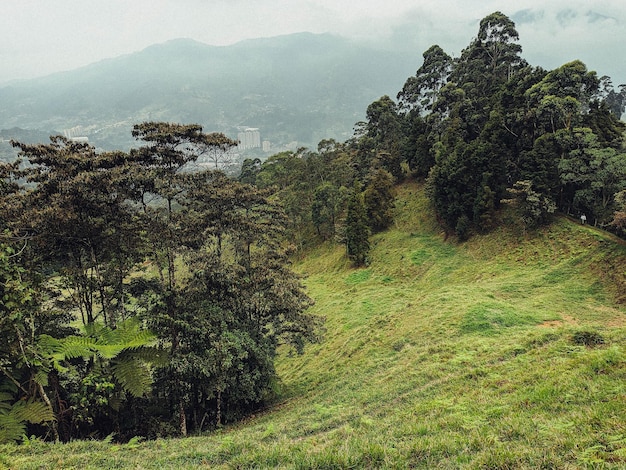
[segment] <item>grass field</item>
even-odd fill
[[[626,307],[617,301],[626,301],[626,247],[616,239],[592,227],[582,226],[562,217],[550,227],[531,234],[505,228],[460,244],[445,240],[432,221],[422,190],[412,182],[399,189],[395,228],[372,238],[371,265],[363,269],[351,269],[341,247],[322,246],[295,263],[316,303],[314,312],[327,318],[324,342],[308,347],[303,356],[282,355],[277,363],[282,389],[278,403],[243,422],[210,435],[124,444],[83,441],[63,445],[29,441],[20,446],[0,446],[0,466],[16,469],[55,468],[161,468],[290,468],[313,469],[352,468],[559,468],[626,468]]]

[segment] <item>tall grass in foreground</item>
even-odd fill
[[[0,464],[10,468],[318,468],[626,468],[626,309],[614,301],[625,293],[626,248],[607,235],[561,218],[550,227],[528,235],[505,228],[460,244],[444,241],[431,218],[421,188],[409,183],[400,190],[395,228],[372,238],[371,266],[356,270],[349,267],[341,247],[321,246],[296,265],[305,278],[309,294],[316,300],[315,313],[325,316],[327,333],[323,343],[307,348],[304,356],[281,355],[277,365],[282,382],[282,394],[277,404],[240,424],[214,434],[179,440],[161,440],[120,445],[100,442],[77,442],[59,446],[35,441],[0,448]]]

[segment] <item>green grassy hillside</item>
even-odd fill
[[[78,442],[63,446],[35,442],[0,448],[0,463],[10,468],[480,468],[626,468],[626,308],[618,302],[626,300],[626,246],[607,234],[560,217],[552,226],[529,235],[505,228],[460,244],[444,241],[431,218],[421,188],[409,183],[398,190],[396,227],[372,238],[371,266],[354,271],[345,260],[341,247],[321,247],[296,264],[315,302],[314,312],[326,317],[325,342],[307,348],[304,356],[281,356],[277,365],[282,381],[281,402],[239,425],[208,436],[117,445],[98,442]]]

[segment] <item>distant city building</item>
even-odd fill
[[[86,136],[92,128],[93,130],[93,126],[86,128],[80,125],[67,129],[64,129],[63,133],[66,138],[70,140],[75,142],[88,143],[90,139]]]
[[[84,136],[83,127],[79,125],[69,129],[65,129],[63,132],[65,137],[69,139],[71,139]]]
[[[240,150],[244,150],[256,148],[261,148],[261,142],[260,133],[258,128],[248,128],[244,131],[238,133],[238,142],[239,140],[238,149]]]
[[[285,145],[285,147],[287,150],[295,152],[298,148],[298,143],[297,141],[293,141]]]
[[[271,151],[271,145],[270,141],[265,140],[262,144],[262,148],[263,152],[267,152],[266,153]]]

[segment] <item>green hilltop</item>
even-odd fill
[[[406,182],[398,188],[393,227],[371,238],[370,265],[359,269],[352,268],[341,246],[327,244],[310,250],[294,263],[316,304],[311,311],[326,318],[324,341],[307,347],[303,356],[281,353],[277,365],[280,380],[277,402],[245,421],[212,434],[182,439],[147,441],[132,440],[127,444],[81,441],[60,445],[34,441],[0,447],[0,464],[10,468],[512,468],[624,468],[626,464],[626,298],[626,245],[616,237],[561,216],[550,225],[529,233],[508,225],[460,244],[443,238],[420,183]]]

